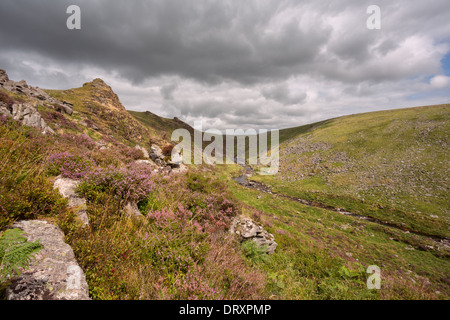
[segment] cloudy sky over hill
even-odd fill
[[[341,115],[384,109],[444,103],[450,101],[450,4],[448,0],[363,1],[229,0],[92,1],[30,0],[0,0],[0,68],[5,69],[12,80],[26,79],[29,84],[45,88],[65,89],[78,86],[97,77],[103,78],[114,89],[127,109],[141,111],[148,110],[166,117],[177,116],[192,124],[194,119],[202,119],[205,128],[279,128],[295,126]],[[67,8],[71,3],[81,8],[81,30],[70,30],[66,28]],[[370,15],[365,11],[371,3],[381,7],[381,30],[369,30],[365,24]]]

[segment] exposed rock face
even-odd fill
[[[152,167],[157,167],[153,161],[149,160],[145,160],[139,159],[141,160],[136,160],[135,163],[138,164],[146,164]]]
[[[160,147],[156,145],[152,145],[150,149],[150,156],[153,161],[159,165],[163,165],[164,163],[164,155]]]
[[[87,214],[86,200],[84,198],[80,198],[75,192],[75,190],[79,182],[75,180],[67,178],[63,178],[62,176],[58,176],[54,183],[54,188],[59,190],[59,193],[64,197],[69,199],[69,203],[68,206],[74,210],[74,211],[84,224],[85,225],[89,225],[89,220]]]
[[[67,102],[62,102],[49,96],[45,91],[37,87],[29,86],[24,80],[17,82],[10,80],[5,71],[0,69],[0,88],[16,94],[21,94],[25,96],[28,101],[23,103],[15,103],[10,105],[0,101],[0,113],[19,121],[24,125],[34,127],[40,130],[45,134],[54,134],[54,132],[46,123],[39,113],[37,109],[38,104],[47,106],[60,112],[68,113],[70,116],[73,112],[73,106]]]
[[[19,93],[25,95],[26,97],[41,103],[58,111],[68,113],[70,116],[73,112],[73,105],[65,101],[60,101],[56,99],[49,96],[46,92],[41,89],[37,87],[29,86],[24,80],[17,82],[10,80],[8,76],[5,71],[0,69],[0,87],[8,91],[15,93]]]
[[[171,161],[170,159],[169,163],[174,165],[178,165],[182,163],[183,159],[182,155],[180,153],[176,152],[173,151],[171,157]]]
[[[106,107],[110,110],[121,111],[126,111],[125,108],[120,101],[118,96],[114,92],[111,87],[106,84],[101,78],[97,78],[92,81],[83,84],[83,88],[90,88],[92,91],[92,98],[97,102],[101,104]]]
[[[171,160],[168,161],[168,165],[172,168],[172,173],[182,173],[187,171],[187,167],[182,163],[182,157],[180,153],[173,153],[171,157]]]
[[[278,244],[274,240],[274,236],[266,231],[263,227],[256,224],[252,219],[245,217],[236,217],[233,221],[230,230],[231,233],[236,234],[240,237],[241,241],[249,240],[253,241],[261,248],[266,248],[268,254],[272,254],[275,250]]]
[[[161,148],[154,144],[150,148],[150,156],[153,161],[155,161],[155,162],[164,160],[164,155],[162,152]]]
[[[162,151],[160,147],[156,145],[152,145],[150,149],[150,157],[157,165],[161,166],[161,170],[176,174],[185,172],[189,169],[182,163],[182,157],[179,153],[175,153],[170,160],[166,161],[166,158]]]
[[[181,163],[182,164],[177,165],[173,167],[172,168],[171,172],[175,174],[183,173],[187,171],[188,169],[185,165]]]
[[[13,283],[6,289],[6,296],[7,300],[89,300],[88,287],[84,273],[77,263],[73,252],[70,246],[64,242],[64,234],[58,227],[45,221],[33,220],[29,221],[21,221],[12,225],[12,228],[19,228],[26,232],[27,241],[35,241],[39,239],[44,248],[37,254],[30,264],[30,268],[21,272],[21,276],[11,282]]]
[[[40,115],[36,108],[30,103],[25,103],[23,104],[13,104],[12,109],[9,115],[6,113],[7,116],[11,116],[15,120],[20,121],[24,125],[40,129],[43,134],[54,134],[55,132],[47,125],[45,121]]]

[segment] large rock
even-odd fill
[[[173,149],[170,160],[166,163],[172,168],[172,171],[171,172],[176,174],[185,172],[189,169],[183,164],[183,158],[181,154],[182,153],[176,152],[175,153]]]
[[[5,70],[1,69],[0,70],[0,83],[4,83],[10,80],[9,79],[9,78]]]
[[[186,167],[185,165],[181,163],[182,164],[177,165],[172,167],[171,173],[178,174],[180,174],[188,171],[187,165]]]
[[[241,216],[234,219],[230,228],[230,232],[239,236],[241,241],[249,240],[253,241],[261,248],[265,248],[267,253],[271,254],[276,250],[277,244],[274,239],[274,236],[268,232],[261,226],[257,225],[252,219],[245,217]]]
[[[150,157],[153,161],[159,165],[163,165],[164,163],[164,159],[165,157],[160,147],[156,145],[152,145],[150,149]]]
[[[10,115],[14,118],[12,119],[19,121],[24,125],[36,128],[40,130],[44,134],[54,134],[55,132],[47,125],[45,121],[41,116],[34,105],[30,103],[25,103],[21,104],[13,104],[10,111]]]
[[[150,160],[146,160],[140,159],[141,160],[136,160],[135,163],[138,164],[144,164],[150,166],[152,168],[156,168],[158,167],[154,162]]]
[[[29,85],[23,80],[17,82],[10,80],[5,70],[0,69],[0,88],[14,93],[18,93],[24,95],[28,98],[27,100],[33,101],[44,105],[48,107],[56,110],[62,112],[72,115],[73,111],[73,105],[68,102],[59,100],[51,97],[43,90],[38,87],[34,87]]]
[[[63,178],[62,176],[58,176],[54,183],[54,188],[59,190],[59,193],[66,198],[70,200],[68,206],[73,209],[76,214],[80,219],[84,225],[89,226],[89,220],[87,214],[86,200],[78,196],[75,191],[79,183],[79,181],[67,178]]]
[[[58,227],[45,221],[33,220],[30,221],[21,221],[12,225],[12,227],[22,229],[26,234],[28,241],[35,241],[39,239],[44,248],[34,256],[35,257],[30,264],[28,270],[22,270],[20,277],[13,279],[11,284],[6,290],[6,300],[89,300],[88,287],[84,272],[79,266],[75,258],[73,251],[69,245],[64,242],[64,234]]]

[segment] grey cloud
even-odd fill
[[[290,92],[289,88],[284,84],[279,84],[267,87],[262,89],[261,93],[266,99],[270,99],[278,102],[282,104],[287,105],[303,104],[307,97],[307,93],[294,93]]]
[[[450,49],[448,10],[450,6],[448,0],[377,1],[382,10],[382,30],[372,31],[365,27],[367,15],[365,11],[371,1],[339,0],[306,1],[300,0],[132,0],[99,1],[77,0],[1,0],[0,5],[0,68],[5,68],[13,79],[24,79],[39,87],[65,88],[77,86],[101,74],[115,81],[114,88],[128,109],[148,109],[187,119],[205,118],[223,126],[242,124],[292,126],[328,117],[328,104],[343,113],[357,105],[369,106],[369,97],[382,104],[400,105],[411,91],[410,86],[440,72],[440,60]],[[81,30],[67,30],[66,25],[66,8],[71,4],[80,5],[82,13]],[[242,90],[227,94],[237,88],[250,90],[250,96]],[[406,47],[404,41],[418,41]]]
[[[212,1],[183,1],[179,0],[151,1],[136,0],[132,1],[119,0],[113,1],[58,1],[4,0],[0,5],[0,36],[2,40],[2,50],[30,50],[63,62],[89,64],[115,71],[137,84],[147,78],[167,74],[175,74],[210,83],[216,83],[229,79],[243,83],[253,83],[269,78],[282,78],[299,71],[299,67],[304,66],[311,62],[319,47],[327,38],[319,32],[307,33],[298,28],[296,20],[291,18],[276,34],[268,35],[264,32],[273,14],[281,4],[276,1],[247,1],[228,4],[220,0]],[[82,29],[78,31],[69,30],[65,27],[66,9],[69,4],[78,4],[82,11]]]
[[[173,95],[174,91],[178,88],[178,84],[174,83],[170,84],[162,86],[160,90],[161,94],[165,100],[173,100]]]

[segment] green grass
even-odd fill
[[[441,298],[448,299],[450,293],[448,289],[448,275],[450,271],[449,255],[443,255],[437,250],[424,251],[419,248],[432,244],[427,239],[373,223],[342,215],[333,211],[312,207],[284,198],[245,188],[230,179],[239,173],[240,168],[222,166],[218,175],[223,179],[229,179],[229,186],[236,198],[244,203],[248,215],[260,220],[268,231],[274,234],[278,246],[274,254],[255,264],[269,276],[266,286],[267,295],[282,299],[432,299]],[[369,265],[379,265],[382,273],[382,290],[368,290],[365,282],[368,276],[365,272]]]
[[[152,138],[151,132],[144,126],[127,112],[113,92],[106,88],[99,88],[92,85],[92,83],[88,83],[82,87],[66,90],[45,90],[49,95],[62,101],[67,101],[73,104],[74,116],[71,118],[79,122],[83,120],[90,123],[94,123],[97,128],[95,131],[91,128],[86,128],[78,123],[78,127],[89,129],[88,133],[91,137],[107,139],[111,137],[116,140],[129,146],[133,146],[139,144],[149,147],[149,143]]]
[[[45,168],[43,161],[47,153],[51,151],[54,141],[51,137],[44,137],[37,129],[22,126],[10,119],[7,123],[0,126],[0,231],[15,221],[25,219],[29,219],[53,217],[64,211],[68,200],[61,197],[58,192],[54,190],[52,185],[48,180],[45,173]]]
[[[128,113],[132,115],[136,119],[147,127],[151,131],[153,135],[163,137],[163,135],[165,139],[170,141],[171,137],[173,131],[177,129],[186,129],[193,134],[193,128],[188,125],[180,120],[164,118],[154,114],[148,111],[146,112],[140,112],[128,110]]]
[[[0,229],[19,219],[56,217],[86,274],[92,299],[183,299],[194,298],[217,299],[449,299],[450,268],[448,251],[439,248],[432,239],[301,203],[290,199],[242,187],[230,178],[242,174],[242,167],[235,165],[201,166],[198,171],[176,177],[155,177],[157,187],[138,205],[145,217],[139,220],[123,215],[122,204],[104,189],[87,200],[90,228],[81,228],[71,211],[65,208],[66,203],[52,187],[43,160],[47,154],[64,151],[86,154],[96,165],[120,167],[135,160],[119,142],[132,147],[137,143],[149,146],[150,141],[167,142],[173,130],[189,126],[177,120],[165,119],[150,113],[127,112],[108,91],[106,101],[89,85],[77,89],[48,91],[53,97],[74,103],[74,115],[58,117],[50,109],[40,108],[40,112],[60,125],[60,133],[84,132],[95,140],[107,139],[109,149],[101,151],[74,144],[70,139],[42,136],[36,131],[11,122],[0,127]],[[278,193],[319,203],[387,221],[392,224],[436,236],[449,236],[448,161],[449,104],[353,115],[280,131],[281,151],[280,172],[274,176],[255,176],[251,178],[265,183]],[[240,244],[226,234],[222,221],[229,207],[233,214],[242,213],[262,224],[266,230],[273,234],[278,245],[274,255],[265,255],[250,242]],[[381,290],[369,290],[366,286],[368,265],[381,267]],[[80,126],[80,121],[93,121],[98,128]]]
[[[296,197],[319,201],[327,205],[344,208],[350,211],[384,220],[427,234],[446,237],[450,237],[450,202],[448,196],[448,153],[450,105],[440,105],[360,114],[333,119],[309,128],[304,127],[292,128],[286,131],[290,139],[280,145],[280,172],[275,176],[259,176],[254,179],[273,186],[275,191]]]

